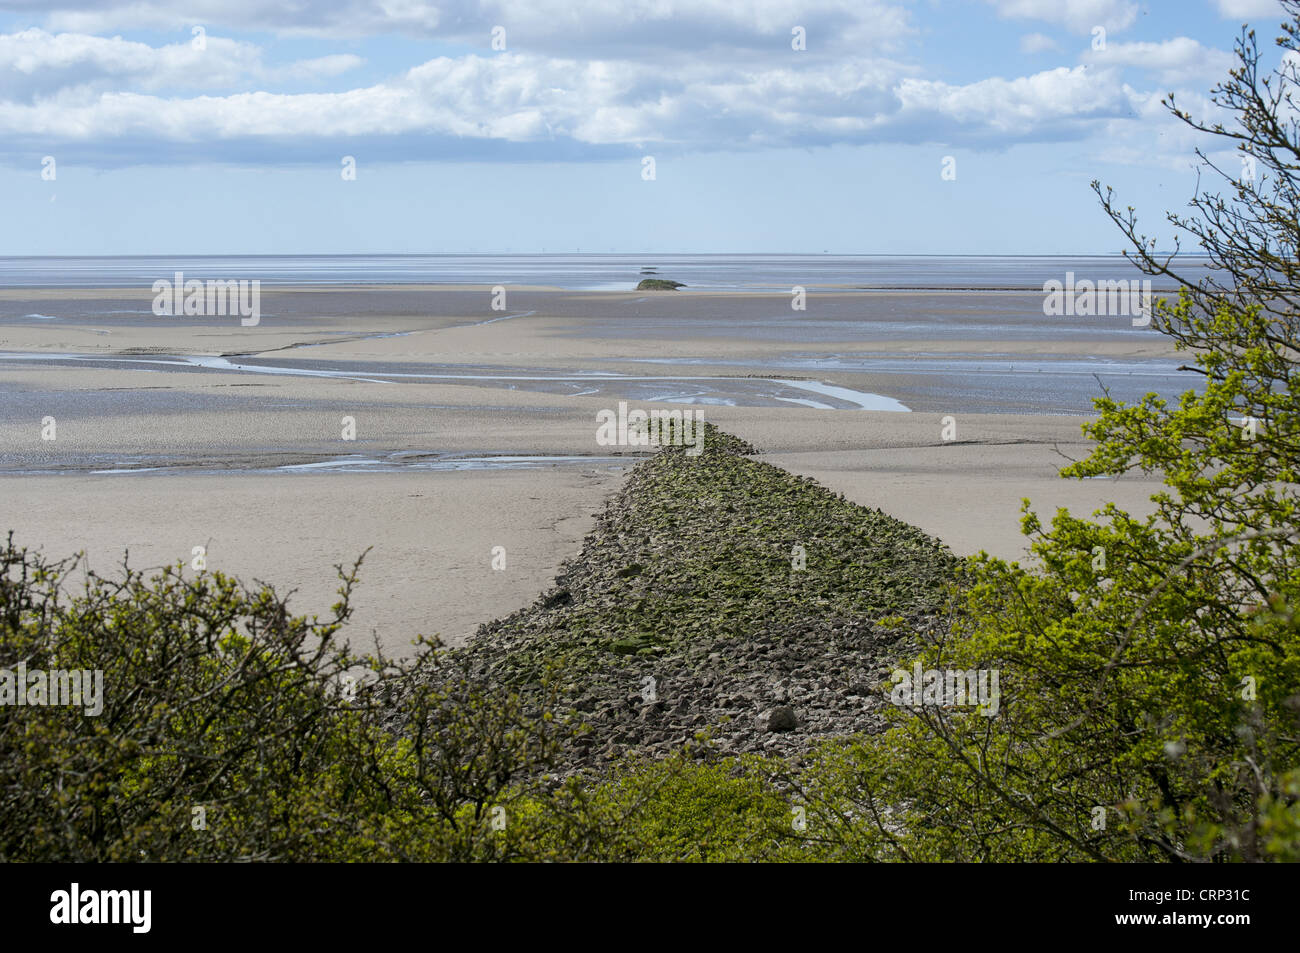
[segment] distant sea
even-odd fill
[[[182,271],[187,279],[256,279],[268,285],[345,284],[460,284],[549,285],[571,290],[631,290],[643,277],[654,276],[685,282],[687,291],[788,291],[794,286],[845,286],[850,288],[950,290],[991,289],[1042,291],[1045,280],[1063,281],[1069,271],[1079,280],[1131,280],[1145,277],[1122,256],[877,256],[749,254],[671,255],[647,254],[187,256],[59,257],[0,257],[0,288],[110,288],[151,286],[154,281]],[[1203,273],[1204,263],[1188,255],[1186,269],[1194,280]],[[1175,287],[1169,280],[1152,279],[1154,290]]]

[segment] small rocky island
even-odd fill
[[[684,283],[671,280],[655,278],[647,278],[640,281],[636,289],[638,291],[657,290],[655,291],[674,291],[679,288],[685,286]]]

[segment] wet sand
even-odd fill
[[[125,547],[148,566],[181,559],[211,539],[209,566],[300,590],[299,610],[325,611],[334,585],[330,568],[374,544],[357,601],[359,626],[376,631],[388,651],[402,651],[418,631],[461,642],[478,623],[521,607],[547,586],[563,558],[577,552],[589,521],[635,460],[633,448],[602,446],[596,439],[596,413],[619,402],[704,410],[705,418],[755,443],[771,461],[933,532],[960,553],[1019,554],[1019,498],[1029,495],[1046,516],[1057,504],[1088,512],[1111,500],[1144,511],[1151,481],[1061,481],[1055,474],[1065,459],[1087,453],[1078,430],[1103,382],[1119,397],[1190,387],[1167,340],[1120,318],[1044,319],[1039,296],[1008,293],[810,293],[807,312],[792,313],[788,297],[774,295],[585,293],[510,288],[506,310],[493,312],[487,288],[284,289],[264,293],[260,325],[242,328],[236,318],[159,318],[148,311],[150,296],[124,291],[0,291],[0,522],[52,554],[86,548],[96,569],[112,567]],[[508,570],[491,570],[490,549],[505,546]],[[956,440],[944,440],[944,417],[956,422]],[[41,439],[49,416],[56,420],[56,439]]]
[[[355,612],[348,636],[356,649],[369,650],[376,637],[387,653],[404,654],[417,634],[438,635],[449,644],[461,644],[482,623],[528,604],[552,582],[561,557],[577,552],[602,498],[621,483],[621,472],[555,466],[530,471],[279,475],[239,473],[150,477],[69,475],[33,477],[0,477],[3,521],[20,543],[58,559],[84,548],[89,564],[101,573],[116,569],[128,549],[132,566],[142,568],[192,562],[194,546],[204,547],[207,569],[273,584],[279,593],[296,592],[289,604],[301,613],[326,615],[336,598],[338,564],[349,566],[368,548],[353,601]],[[493,569],[494,547],[504,547],[504,569]]]

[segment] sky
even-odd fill
[[[1216,116],[1207,94],[1231,69],[1233,42],[1248,21],[1269,49],[1283,11],[1276,0],[530,0],[187,0],[0,0],[0,255],[512,253],[607,252],[911,254],[1105,254],[1124,246],[1088,185],[1094,178],[1111,187],[1166,246],[1165,211],[1183,209],[1195,189],[1195,148],[1240,166],[1225,146],[1173,119],[1159,101],[1170,92],[1196,115]]]

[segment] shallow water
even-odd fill
[[[860,409],[906,412],[910,409],[894,398],[815,381],[721,376],[633,376],[603,372],[551,372],[543,374],[493,373],[463,373],[398,370],[409,365],[390,362],[307,361],[267,363],[260,359],[232,359],[218,356],[160,355],[155,356],[55,354],[0,351],[0,363],[9,362],[107,367],[127,365],[182,372],[189,368],[257,375],[318,377],[373,383],[399,383],[403,381],[425,381],[460,385],[529,390],[575,396],[608,395],[612,398],[726,406],[774,406],[780,403],[797,403],[820,409]]]
[[[149,287],[158,279],[172,280],[178,270],[188,279],[247,279],[270,284],[532,284],[575,290],[632,290],[643,277],[661,277],[685,282],[686,290],[789,291],[793,287],[839,286],[885,288],[1004,288],[1041,289],[1044,282],[1073,271],[1078,278],[1120,280],[1143,277],[1123,256],[938,256],[566,254],[536,255],[173,256],[89,257],[0,257],[0,287],[108,288]],[[1188,270],[1199,276],[1201,266],[1188,255]],[[1173,287],[1168,281],[1156,279],[1153,288]]]
[[[402,451],[376,456],[347,455],[326,460],[266,467],[254,465],[212,467],[200,462],[145,465],[150,458],[118,460],[112,468],[89,470],[93,475],[163,473],[281,473],[285,474],[330,472],[347,473],[403,472],[418,471],[484,471],[534,469],[544,467],[567,466],[597,467],[617,471],[625,468],[633,462],[622,458],[579,455],[446,454],[429,451]],[[7,471],[21,473],[30,471]]]

